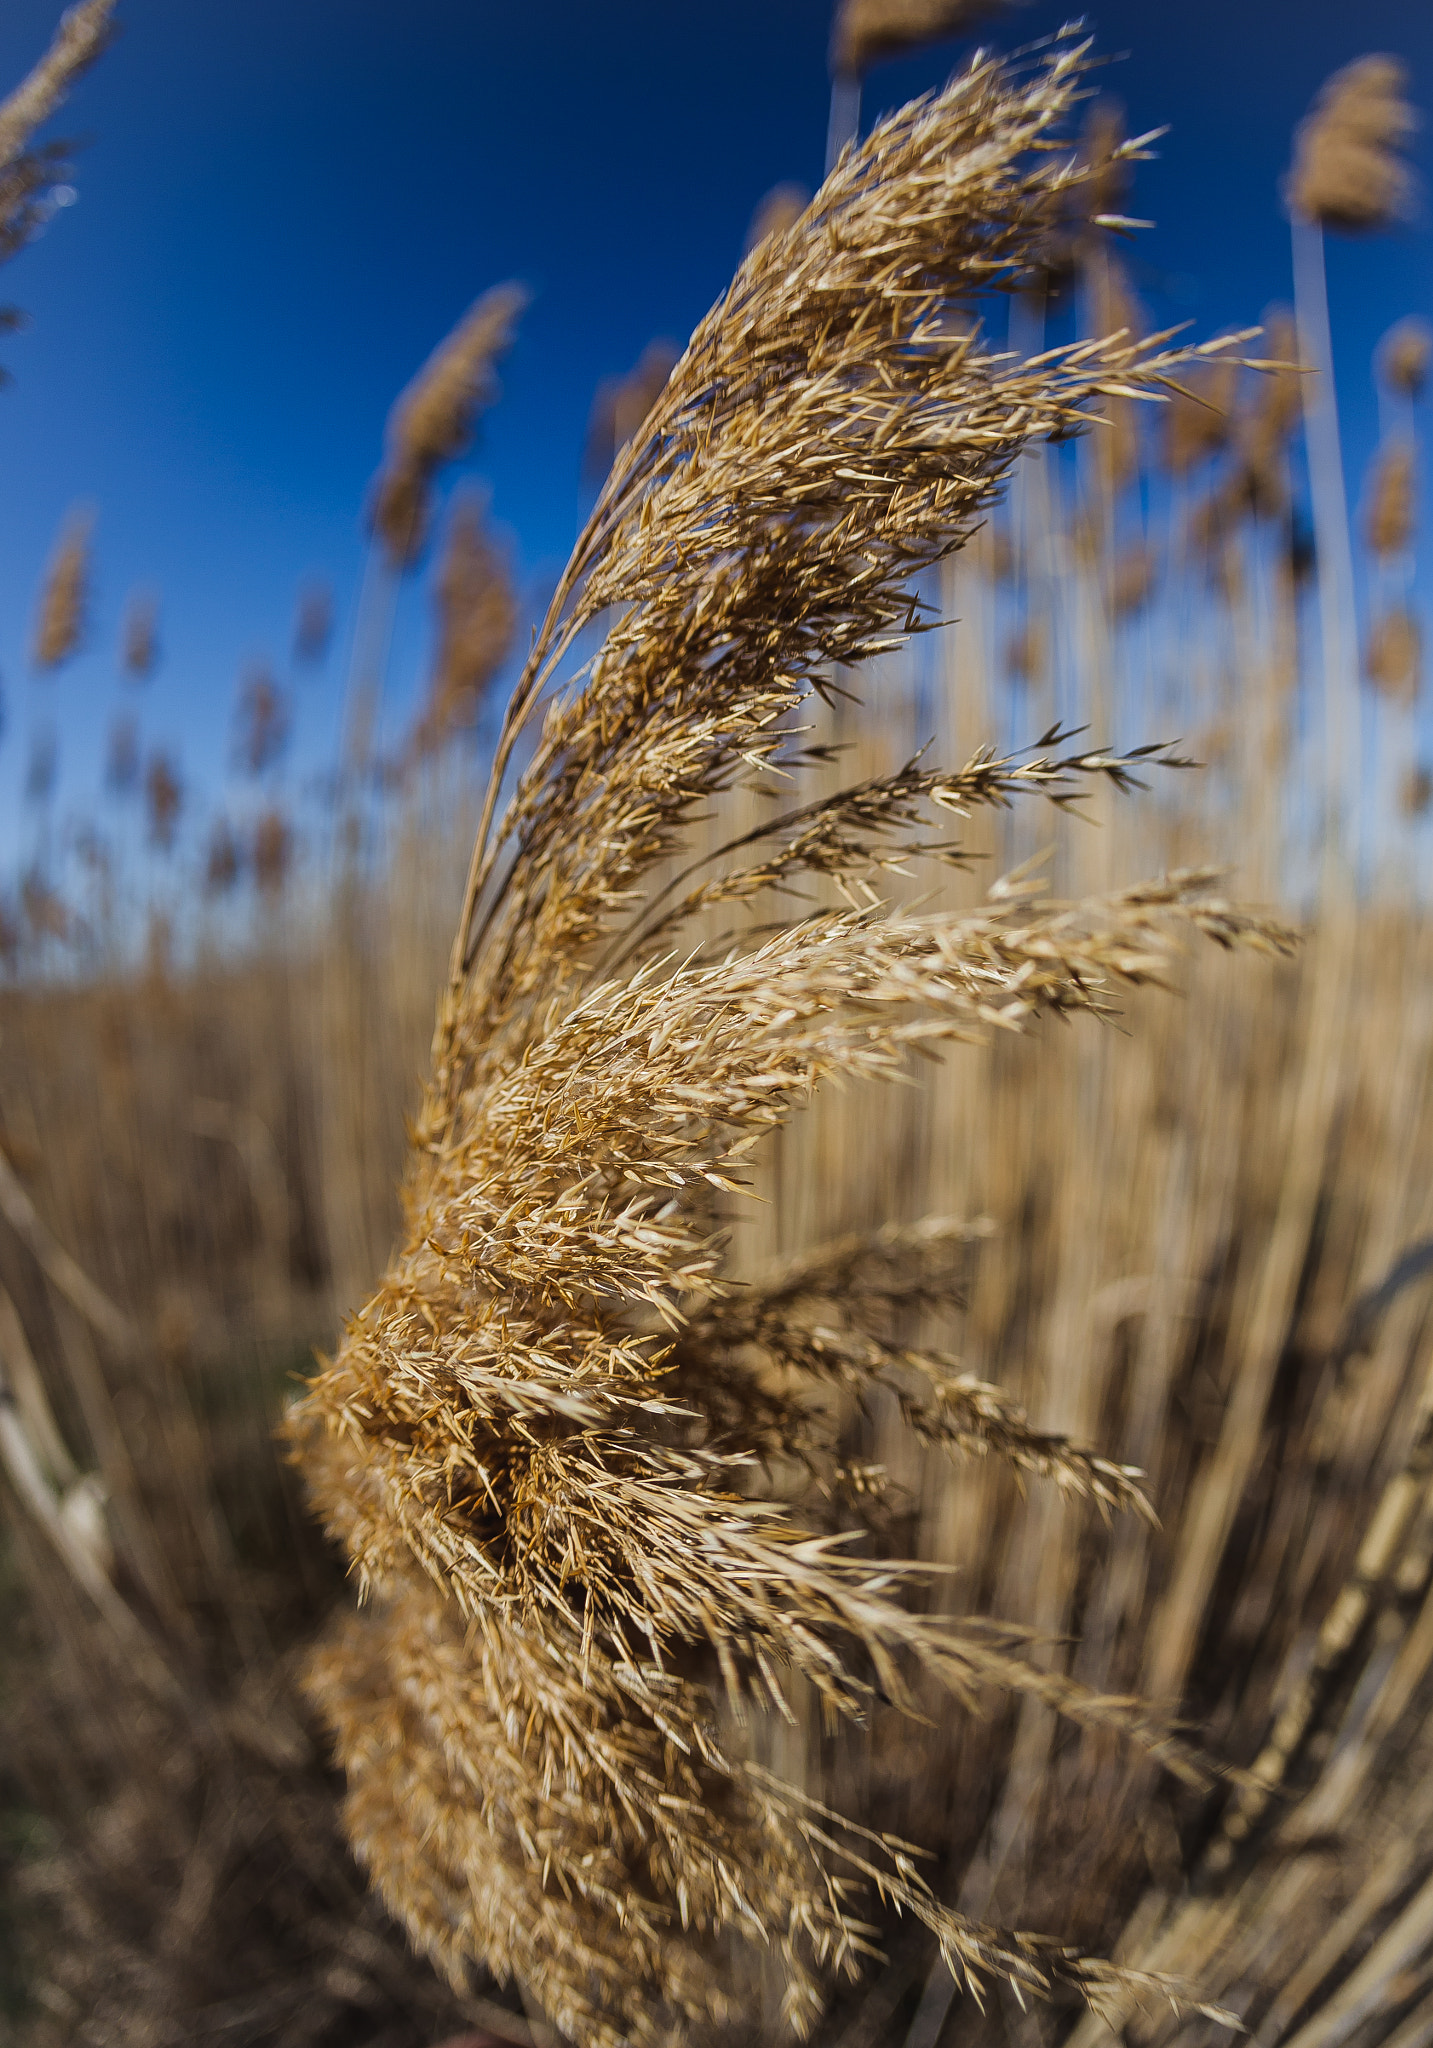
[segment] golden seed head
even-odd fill
[[[1347,232],[1382,230],[1409,211],[1413,191],[1412,176],[1402,154],[1417,127],[1417,115],[1407,99],[1407,68],[1395,57],[1372,53],[1337,71],[1325,84],[1296,132],[1293,159],[1286,183],[1287,201],[1296,216]]]
[[[248,775],[258,777],[268,772],[282,757],[290,737],[291,721],[288,700],[267,666],[260,663],[249,670],[242,683],[238,700],[236,722],[236,753],[239,764]]]
[[[80,512],[69,515],[47,569],[36,620],[33,648],[34,664],[43,671],[52,671],[78,651],[85,631],[90,567],[91,514]]]
[[[124,673],[134,683],[144,683],[154,672],[159,662],[158,617],[158,600],[153,594],[140,592],[132,596],[127,607],[123,626],[121,656]]]
[[[1364,525],[1368,546],[1374,554],[1384,557],[1400,555],[1410,547],[1415,528],[1416,483],[1414,449],[1407,441],[1401,439],[1387,442],[1378,449],[1372,461],[1365,500]]]
[[[205,894],[212,899],[224,897],[231,893],[239,877],[242,861],[240,844],[227,817],[220,816],[212,827],[206,851],[204,886]]]
[[[794,182],[782,182],[771,188],[763,197],[754,211],[744,246],[744,253],[748,254],[759,244],[771,237],[787,233],[795,224],[810,202],[811,194],[805,186]]]
[[[648,344],[633,369],[623,377],[605,379],[598,385],[589,417],[582,469],[589,482],[598,482],[606,476],[618,454],[639,431],[668,382],[679,355],[674,345],[659,337]]]
[[[182,809],[183,791],[176,766],[164,751],[156,751],[151,755],[145,771],[145,797],[151,843],[166,853],[172,850],[179,817]]]
[[[457,733],[476,727],[490,688],[512,650],[517,624],[517,603],[506,558],[487,530],[480,502],[471,494],[462,495],[452,510],[444,554],[435,583],[434,597],[437,620],[437,651],[426,700],[410,746],[417,755],[437,754]]]
[[[1415,818],[1425,815],[1433,802],[1433,774],[1426,765],[1414,763],[1406,766],[1400,779],[1399,794],[1400,809],[1406,817]]]
[[[1004,11],[1007,0],[839,0],[834,17],[830,53],[832,75],[860,77],[875,63],[909,53],[929,44],[969,33]]]
[[[434,353],[394,405],[388,421],[385,463],[376,482],[370,509],[370,526],[396,568],[408,567],[422,550],[427,534],[432,486],[439,469],[469,449],[479,414],[492,404],[497,394],[495,367],[511,345],[518,317],[528,302],[526,290],[512,282],[494,287],[481,297]]]
[[[1422,632],[1418,619],[1406,606],[1396,606],[1375,620],[1370,630],[1364,656],[1365,675],[1377,690],[1391,702],[1408,707],[1416,702],[1421,690]]]
[[[1390,392],[1411,400],[1420,397],[1426,384],[1430,362],[1433,357],[1433,329],[1425,319],[1412,315],[1399,320],[1386,333],[1379,344],[1376,357],[1377,371]]]
[[[285,817],[279,810],[271,808],[260,817],[254,829],[252,851],[252,864],[255,883],[264,899],[275,901],[285,890],[291,868],[294,848],[292,831]]]

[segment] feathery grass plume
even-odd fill
[[[1233,411],[1238,387],[1238,371],[1234,363],[1215,363],[1186,381],[1185,389],[1173,396],[1163,415],[1165,462],[1171,474],[1180,478],[1227,447],[1234,429]]]
[[[260,663],[249,670],[242,683],[236,709],[236,757],[243,770],[252,777],[262,777],[282,759],[290,737],[291,719],[288,702],[267,665]]]
[[[150,843],[166,854],[172,850],[183,801],[183,790],[175,765],[164,751],[154,751],[145,768],[144,788]]]
[[[1004,12],[1010,0],[839,0],[833,22],[830,50],[830,68],[834,75],[860,77],[874,64],[909,53],[931,43],[969,33]]]
[[[918,765],[769,821],[765,860],[741,834],[712,856],[712,878],[673,909],[656,870],[739,775],[778,790],[803,770],[801,712],[831,675],[886,650],[922,621],[915,579],[974,531],[1023,448],[1074,428],[1108,397],[1153,394],[1225,344],[1179,353],[1154,340],[1082,341],[1021,364],[984,348],[970,316],[983,291],[1019,274],[1080,181],[1073,158],[1047,148],[1082,92],[1087,48],[1063,35],[1032,60],[977,59],[942,93],[898,112],[843,161],[784,241],[754,248],[609,475],[525,665],[501,733],[417,1119],[399,1255],[289,1420],[314,1501],[371,1599],[315,1661],[311,1683],[349,1777],[348,1824],[357,1852],[417,1944],[456,1979],[476,1960],[517,1978],[568,2036],[607,2048],[722,2012],[729,1938],[768,1944],[786,1968],[788,2019],[808,2026],[832,1972],[854,1972],[873,1939],[853,1896],[859,1884],[930,1930],[963,1985],[996,1974],[1037,1995],[1067,1984],[1098,2001],[1121,1973],[1055,1941],[980,1927],[941,1902],[906,1845],[833,1813],[768,1773],[719,1729],[718,1696],[782,1712],[803,1683],[830,1718],[1004,1687],[1133,1740],[1196,1781],[1205,1769],[1159,1714],[1133,1698],[1099,1696],[1025,1658],[1020,1628],[918,1609],[922,1572],[831,1531],[830,1488],[842,1485],[821,1389],[890,1392],[916,1438],[1012,1462],[1104,1507],[1136,1505],[1136,1475],[1028,1421],[1015,1403],[904,1338],[848,1249],[744,1291],[723,1274],[719,1205],[739,1197],[749,1152],[825,1079],[896,1078],[922,1048],[1031,1028],[1040,1016],[1105,1010],[1116,988],[1168,978],[1182,927],[1226,944],[1286,948],[1288,933],[1219,899],[1209,871],[1182,873],[1081,905],[1043,904],[1016,878],[975,911],[822,910],[704,948],[686,916],[776,882],[877,869],[918,812],[1133,778],[1144,755],[1086,754],[1026,774],[985,757],[944,779]],[[498,818],[509,762],[542,707],[541,730]],[[606,639],[575,677],[562,664],[605,613]],[[797,1477],[779,1487],[768,1461],[779,1446]]]
[[[160,656],[158,629],[158,599],[150,592],[139,592],[132,595],[126,610],[122,632],[121,660],[124,673],[132,683],[141,684],[149,680],[157,668]]]
[[[770,189],[757,205],[750,222],[743,252],[747,254],[768,237],[783,235],[793,227],[810,202],[811,194],[808,188],[796,182],[781,182]]]
[[[205,854],[204,893],[210,899],[222,898],[231,894],[239,878],[242,866],[242,848],[228,818],[222,815],[215,820],[211,829]]]
[[[114,796],[122,797],[130,795],[138,784],[140,763],[138,723],[132,715],[123,714],[112,721],[107,738],[105,778],[106,786]]]
[[[1271,307],[1262,322],[1266,355],[1272,367],[1259,377],[1247,403],[1241,405],[1235,419],[1236,472],[1231,484],[1234,497],[1258,517],[1277,517],[1287,509],[1289,494],[1287,471],[1289,443],[1299,425],[1303,408],[1302,374],[1298,366],[1298,337],[1293,315],[1284,307]]]
[[[23,935],[19,915],[12,899],[0,895],[0,967],[13,972],[17,966],[20,955]]]
[[[597,387],[589,417],[583,455],[583,475],[590,482],[599,483],[605,478],[620,451],[638,434],[665,387],[679,353],[669,341],[658,338],[647,344],[634,368],[624,377],[605,379]]]
[[[68,170],[65,144],[30,150],[27,145],[32,134],[61,104],[73,84],[101,53],[110,37],[115,0],[83,0],[64,13],[47,52],[23,81],[0,105],[0,262],[8,259],[27,243],[52,212],[51,190]]]
[[[435,581],[434,595],[437,618],[437,649],[427,694],[410,742],[411,755],[435,755],[459,732],[475,727],[492,684],[511,652],[517,625],[517,604],[505,555],[486,528],[481,501],[465,492],[453,506],[445,550]]]
[[[252,851],[252,866],[255,884],[263,898],[271,902],[277,900],[286,889],[293,858],[293,835],[285,816],[276,809],[270,809],[261,816],[254,829]]]
[[[1294,215],[1347,233],[1380,230],[1407,213],[1413,197],[1412,175],[1402,155],[1415,131],[1418,119],[1407,99],[1407,70],[1399,58],[1375,53],[1358,59],[1332,75],[1321,89],[1310,112],[1296,132],[1293,158],[1285,190]]]
[[[432,484],[439,468],[469,450],[478,416],[496,397],[495,367],[511,344],[517,319],[527,304],[527,292],[513,282],[493,287],[481,297],[435,351],[395,404],[388,419],[386,457],[375,484],[369,513],[371,529],[394,568],[408,567],[422,550],[430,522]]]
[[[69,514],[47,568],[36,619],[33,644],[33,661],[40,670],[53,671],[78,650],[85,632],[90,568],[90,541],[93,519],[87,511]]]
[[[333,630],[333,601],[331,589],[326,583],[314,580],[305,584],[300,590],[295,617],[293,645],[295,661],[304,666],[316,666],[323,661],[327,653]]]
[[[1383,613],[1371,626],[1365,651],[1364,668],[1369,681],[1392,702],[1410,706],[1417,701],[1421,688],[1422,660],[1422,631],[1417,618],[1407,606],[1399,605]]]
[[[1427,321],[1417,316],[1407,316],[1394,324],[1381,339],[1375,357],[1378,375],[1389,391],[1407,400],[1416,400],[1424,391],[1433,354],[1433,330]]]
[[[1368,546],[1375,555],[1385,557],[1403,554],[1411,544],[1415,528],[1415,468],[1413,448],[1405,441],[1396,440],[1380,446],[1371,464],[1365,499],[1364,528]]]

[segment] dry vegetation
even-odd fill
[[[3,1715],[8,2023],[24,2043],[424,2043],[465,2027],[517,2043],[811,2032],[843,2047],[1107,2039],[1226,2039],[1230,2014],[1268,2043],[1415,2046],[1433,2023],[1433,1387],[1428,1361],[1433,964],[1412,869],[1430,782],[1415,750],[1414,411],[1429,364],[1426,329],[1403,322],[1380,355],[1389,426],[1357,524],[1371,564],[1360,706],[1349,531],[1328,380],[1246,361],[1327,363],[1322,228],[1380,226],[1406,195],[1401,75],[1373,59],[1330,83],[1294,151],[1297,323],[1182,353],[1144,327],[1109,234],[1141,150],[1086,93],[1085,52],[1069,37],[1021,62],[979,61],[843,159],[809,206],[773,205],[731,287],[676,363],[657,346],[593,410],[599,496],[498,728],[485,801],[470,746],[518,618],[501,551],[461,499],[442,542],[436,671],[398,759],[377,762],[372,737],[397,577],[421,555],[445,464],[466,446],[522,299],[488,293],[393,410],[326,866],[303,874],[271,780],[288,714],[272,675],[246,677],[235,743],[264,805],[251,830],[215,819],[204,856],[207,908],[177,937],[156,914],[141,958],[98,885],[84,910],[38,865],[24,877],[0,1009],[0,1453],[6,1514]],[[71,528],[42,600],[36,659],[62,659],[82,627],[86,544]],[[144,787],[157,845],[182,814],[183,778],[131,736],[114,784]],[[846,8],[839,34],[908,39],[920,10]],[[125,640],[134,679],[160,658],[154,601],[137,599]],[[322,655],[327,601],[308,592],[295,654]],[[253,938],[233,944],[234,899],[252,887]],[[1319,574],[1304,536],[1303,438]]]

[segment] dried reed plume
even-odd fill
[[[78,651],[85,630],[90,564],[91,515],[82,512],[70,514],[48,566],[41,594],[34,633],[33,656],[36,667],[51,672]]]
[[[1227,945],[1286,946],[1288,934],[1219,900],[1208,871],[1179,874],[1082,905],[1043,904],[1017,879],[971,914],[887,909],[870,881],[899,856],[958,859],[958,846],[910,837],[922,820],[1133,778],[1147,754],[1037,755],[899,772],[775,814],[663,888],[657,869],[739,775],[777,793],[810,762],[796,722],[830,675],[890,648],[922,619],[915,579],[976,528],[1023,447],[1076,427],[1110,397],[1153,395],[1221,344],[1183,355],[1125,336],[1058,349],[1026,365],[986,351],[968,317],[982,289],[1018,276],[1081,180],[1075,161],[1046,148],[1084,89],[1086,48],[1064,36],[1028,64],[983,58],[845,156],[796,229],[753,250],[608,477],[520,678],[501,735],[435,1037],[433,1075],[413,1127],[403,1248],[289,1424],[315,1501],[369,1598],[315,1661],[311,1682],[348,1775],[347,1823],[357,1852],[417,1944],[457,1981],[476,1960],[518,1981],[573,2040],[613,2048],[728,2009],[729,1937],[765,1944],[784,1966],[786,2018],[809,2027],[832,1973],[854,1974],[876,1935],[858,1911],[857,1886],[926,1926],[963,1985],[994,1974],[1037,1996],[1064,1984],[1097,2003],[1124,1975],[1057,1940],[976,1926],[941,1901],[906,1845],[828,1810],[760,1766],[720,1721],[719,1698],[781,1712],[804,1686],[834,1724],[880,1701],[901,1712],[1002,1687],[1131,1738],[1196,1780],[1206,1766],[1140,1701],[1097,1696],[1025,1659],[1019,1628],[916,1610],[922,1573],[836,1533],[871,1494],[840,1462],[839,1407],[885,1388],[913,1435],[952,1454],[1001,1458],[1105,1509],[1141,1509],[1137,1474],[1036,1426],[1005,1396],[902,1337],[900,1321],[962,1231],[946,1221],[838,1245],[740,1288],[723,1272],[721,1206],[740,1198],[750,1151],[824,1080],[896,1078],[915,1052],[1107,1007],[1117,987],[1167,979],[1183,928]],[[820,876],[850,902],[704,947],[691,919]],[[602,646],[555,695],[568,653],[606,613]],[[543,706],[535,745],[498,818],[509,763]]]
[[[679,353],[666,339],[655,339],[647,345],[634,368],[624,377],[605,379],[598,386],[589,417],[583,459],[583,473],[590,482],[604,480],[618,454],[642,428],[667,383]]]
[[[517,319],[527,302],[526,291],[509,282],[486,292],[436,350],[395,404],[388,420],[386,460],[376,481],[370,512],[371,529],[395,567],[407,567],[423,549],[431,514],[431,489],[438,468],[466,452],[471,444],[477,417],[496,398],[495,366],[511,344]]]
[[[1009,0],[840,0],[834,17],[829,60],[833,74],[860,77],[874,64],[920,48],[930,43],[968,33],[1004,11]]]
[[[205,856],[204,891],[207,897],[214,899],[228,896],[237,884],[242,868],[242,848],[227,817],[220,816],[211,829]]]
[[[1399,605],[1384,613],[1374,621],[1370,629],[1364,659],[1365,672],[1370,682],[1392,702],[1410,705],[1416,702],[1421,688],[1422,664],[1422,633],[1418,620],[1408,607]]]
[[[410,748],[419,755],[438,753],[455,734],[475,727],[490,687],[511,652],[517,623],[516,599],[504,554],[486,530],[481,505],[468,493],[459,498],[451,514],[447,543],[435,583],[438,634],[433,673]]]
[[[287,820],[279,810],[271,809],[262,815],[256,824],[253,837],[252,862],[255,884],[263,898],[271,902],[277,900],[285,891],[293,860],[293,835]]]
[[[1233,415],[1238,379],[1237,366],[1227,362],[1211,364],[1198,375],[1186,380],[1185,389],[1172,398],[1164,414],[1164,443],[1166,463],[1172,475],[1182,478],[1206,460],[1224,451],[1234,429]]]
[[[290,738],[291,718],[288,701],[266,665],[257,665],[245,676],[239,695],[236,718],[236,753],[239,764],[248,775],[256,778],[268,773],[282,758]]]
[[[1296,217],[1347,232],[1380,230],[1408,212],[1413,192],[1411,173],[1401,155],[1417,126],[1416,115],[1406,98],[1407,72],[1400,59],[1375,53],[1356,60],[1336,73],[1322,86],[1311,111],[1298,128],[1285,194]]]
[[[21,84],[0,105],[0,262],[16,254],[44,221],[50,209],[49,190],[67,169],[63,144],[32,150],[26,148],[31,135],[57,109],[78,77],[96,60],[109,38],[115,0],[84,0],[64,13],[48,51]]]
[[[318,665],[326,656],[333,629],[333,605],[332,592],[326,583],[311,581],[301,589],[296,610],[294,632],[294,659],[302,665]]]
[[[145,770],[144,787],[150,842],[166,854],[172,849],[183,800],[183,791],[177,770],[168,755],[161,750],[151,755]]]
[[[1413,448],[1404,440],[1390,441],[1378,449],[1370,469],[1364,516],[1365,536],[1370,550],[1377,556],[1400,556],[1410,547],[1415,528],[1415,468]]]
[[[1415,316],[1407,316],[1394,324],[1379,343],[1376,360],[1379,374],[1388,390],[1408,400],[1417,400],[1426,384],[1430,362],[1433,358],[1433,330],[1427,321]]]
[[[126,611],[122,634],[122,668],[129,680],[137,684],[147,682],[157,668],[160,655],[158,632],[158,601],[151,593],[136,593],[131,599]]]
[[[744,245],[744,253],[748,254],[761,242],[772,236],[784,235],[793,227],[809,203],[812,195],[807,187],[795,182],[782,182],[771,188],[758,203],[751,220]]]

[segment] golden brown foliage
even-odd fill
[[[36,620],[33,645],[33,662],[42,670],[54,670],[77,651],[85,632],[90,562],[90,536],[93,522],[89,513],[72,513],[68,518],[47,569]]]
[[[156,751],[151,755],[145,770],[144,787],[150,842],[166,854],[172,848],[183,803],[183,789],[174,763],[164,751]]]
[[[489,289],[433,354],[394,405],[387,426],[385,462],[376,481],[370,511],[371,528],[394,567],[408,567],[422,550],[430,522],[432,485],[440,467],[466,452],[471,443],[477,417],[496,397],[495,367],[511,344],[517,320],[528,299],[522,287],[509,282]]]
[[[1287,182],[1287,199],[1296,216],[1348,232],[1379,230],[1407,212],[1413,194],[1411,175],[1402,155],[1416,127],[1416,115],[1407,100],[1407,69],[1398,58],[1377,54],[1358,58],[1327,80],[1295,136],[1294,155]]]
[[[1376,556],[1396,556],[1405,552],[1413,539],[1415,523],[1415,464],[1413,447],[1403,439],[1385,443],[1375,454],[1367,488],[1364,521],[1367,544]]]
[[[1421,690],[1422,668],[1422,631],[1416,616],[1405,606],[1397,606],[1376,617],[1370,629],[1364,659],[1365,672],[1369,680],[1390,700],[1407,705],[1415,703]]]
[[[1433,352],[1433,330],[1427,321],[1416,316],[1407,316],[1389,329],[1380,342],[1376,357],[1379,374],[1390,390],[1408,399],[1417,399],[1424,389]]]
[[[974,62],[943,94],[893,116],[840,165],[795,231],[755,247],[611,471],[523,670],[501,736],[413,1141],[402,1248],[291,1420],[313,1499],[372,1599],[316,1663],[312,1684],[346,1765],[354,1843],[415,1940],[456,1978],[475,1959],[513,1974],[573,2038],[609,2047],[723,2010],[722,1942],[742,1935],[782,1956],[790,2021],[809,2025],[830,1972],[853,1971],[870,1938],[850,1891],[864,1883],[931,1931],[956,1979],[1105,1995],[1123,1976],[1066,1944],[990,1930],[944,1904],[899,1841],[863,1830],[769,1773],[720,1726],[719,1699],[785,1711],[803,1686],[836,1724],[882,1699],[902,1713],[942,1690],[969,1704],[994,1686],[1131,1738],[1198,1783],[1206,1770],[1157,1711],[1038,1666],[999,1620],[918,1608],[922,1571],[831,1530],[831,1489],[852,1504],[822,1387],[889,1396],[916,1440],[1004,1460],[1108,1508],[1138,1505],[1137,1474],[1029,1421],[1018,1404],[897,1328],[920,1283],[892,1278],[893,1247],[846,1245],[740,1290],[724,1270],[721,1206],[740,1198],[752,1152],[823,1080],[897,1079],[922,1049],[1023,1031],[1170,974],[1181,928],[1229,945],[1287,948],[1289,932],[1224,903],[1202,869],[1062,906],[1011,880],[974,911],[888,909],[863,880],[896,857],[954,853],[906,836],[922,815],[1130,780],[1142,755],[977,757],[955,774],[908,765],[728,840],[684,897],[657,872],[738,775],[775,794],[807,765],[798,720],[829,677],[893,646],[920,620],[913,580],[974,530],[1022,449],[1114,400],[1159,392],[1193,357],[1121,336],[1014,365],[981,345],[969,315],[983,288],[1017,275],[1084,180],[1078,163],[1042,148],[1080,93],[1085,53],[1066,37],[1033,63]],[[831,876],[865,909],[823,911],[705,947],[693,917],[804,877]],[[607,614],[599,651],[554,694],[565,656]],[[498,818],[509,762],[543,704],[542,728]]]
[[[412,751],[420,755],[435,754],[456,734],[475,727],[492,684],[511,651],[517,624],[517,605],[505,556],[486,529],[481,504],[465,493],[454,506],[449,522],[447,543],[436,579],[437,647],[427,695],[412,737]]]
[[[151,677],[158,664],[160,652],[158,633],[158,601],[151,593],[137,593],[131,599],[126,611],[122,633],[122,666],[125,674],[133,683],[143,683]]]
[[[647,345],[634,368],[626,376],[604,380],[596,390],[588,424],[583,460],[584,474],[595,483],[605,478],[617,455],[643,426],[666,384],[679,353],[667,340],[655,339]]]
[[[46,217],[48,191],[66,171],[62,144],[30,151],[26,146],[32,134],[61,104],[73,83],[95,61],[109,39],[115,0],[83,0],[66,11],[47,52],[23,82],[0,105],[0,261],[6,260],[23,247]]]

